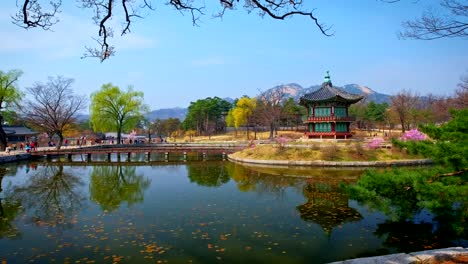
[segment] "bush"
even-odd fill
[[[322,151],[321,155],[323,160],[334,161],[339,160],[340,158],[340,149],[336,144],[332,144],[323,148],[322,147]]]

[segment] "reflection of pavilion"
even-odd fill
[[[329,178],[316,177],[312,179],[308,180],[308,184],[304,187],[303,192],[304,196],[309,200],[304,204],[296,207],[300,214],[300,217],[305,220],[314,222],[320,225],[329,236],[334,227],[344,224],[346,222],[356,221],[362,219],[362,217],[360,213],[354,209],[349,207],[348,202],[348,195],[339,189],[339,181],[334,181]]]

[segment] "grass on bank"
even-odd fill
[[[305,148],[303,147],[282,147],[278,145],[259,145],[232,154],[234,157],[247,159],[270,160],[312,161],[314,160],[337,161],[385,161],[411,159],[419,159],[423,156],[409,154],[396,148],[386,149],[387,148],[371,149],[357,142],[352,144],[347,143],[343,144],[329,143],[319,143],[311,145]]]

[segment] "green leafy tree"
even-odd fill
[[[308,110],[304,107],[295,102],[293,98],[289,98],[284,102],[283,109],[283,124],[289,127],[294,126],[296,126],[296,130],[301,123],[302,125],[302,117],[306,115]]]
[[[256,108],[256,98],[250,98],[245,96],[237,100],[234,108],[229,111],[227,121],[233,126],[237,129],[242,126],[247,126],[247,139],[249,139],[249,128],[252,124],[253,115]]]
[[[468,108],[458,111],[452,110],[452,120],[439,126],[434,125],[420,126],[421,130],[429,136],[432,140],[416,141],[404,141],[394,140],[393,143],[398,147],[404,148],[408,152],[421,154],[435,161],[437,166],[428,168],[390,170],[383,172],[369,171],[360,179],[358,183],[349,189],[352,199],[365,204],[369,207],[380,211],[389,216],[390,220],[380,226],[377,232],[380,236],[393,237],[393,242],[397,239],[412,239],[424,242],[426,237],[446,237],[445,241],[438,239],[442,246],[452,246],[452,241],[457,237],[466,237],[468,233],[466,222],[468,218],[468,187],[467,183],[468,153]],[[428,210],[433,214],[433,223],[427,228],[414,228],[417,217],[423,209]],[[408,234],[404,232],[394,231],[396,227],[400,230],[418,230],[419,234]],[[387,244],[392,244],[392,240],[387,240]],[[417,242],[411,241],[413,245]]]
[[[419,141],[409,141],[405,142],[394,140],[393,142],[397,147],[406,148],[409,153],[420,154],[432,159],[442,166],[447,170],[451,170],[454,173],[465,173],[468,168],[468,109],[458,110],[451,110],[452,119],[448,122],[440,126],[432,125],[421,126],[420,129],[429,136],[433,140]]]
[[[119,145],[121,141],[121,135],[123,132],[127,132],[135,128],[138,123],[143,119],[143,113],[147,111],[148,107],[143,104],[143,93],[135,91],[130,87],[125,91],[120,90],[120,88],[109,83],[103,85],[101,89],[91,95],[90,118],[94,131],[105,132],[117,132],[117,141]]]
[[[170,136],[174,133],[172,132],[178,131],[180,128],[182,123],[181,123],[180,119],[176,118],[169,118],[167,119],[162,121],[163,125],[163,131],[165,135]]]
[[[367,105],[366,109],[365,110],[365,115],[366,119],[376,124],[380,124],[380,126],[383,124],[386,119],[386,112],[388,108],[388,104],[384,103],[378,104],[372,101],[370,101]]]
[[[200,99],[195,102],[191,102],[190,106],[188,108],[188,112],[186,117],[182,125],[185,130],[196,130],[198,135],[204,134],[211,135],[212,132],[219,132],[225,130],[225,122],[224,118],[228,113],[232,106],[230,103],[225,100],[218,97],[209,97],[205,99]]]
[[[142,202],[144,198],[144,190],[148,188],[151,182],[148,178],[146,178],[141,174],[136,174],[136,167],[124,166],[95,166],[91,174],[90,193],[91,199],[101,206],[103,210],[117,210],[123,202],[126,202],[129,206],[136,203]]]
[[[4,111],[14,106],[17,106],[19,103],[23,94],[19,89],[17,85],[18,80],[23,73],[19,70],[11,70],[7,72],[0,71],[0,150],[2,151],[6,149],[7,143],[7,137],[5,132],[2,126],[4,122]]]

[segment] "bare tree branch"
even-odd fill
[[[402,24],[405,29],[405,31],[399,33],[399,36],[404,39],[409,39],[432,40],[442,38],[468,37],[468,0],[441,0],[440,5],[445,12],[444,14],[440,14],[433,10],[428,10],[419,18],[412,21],[406,21]]]
[[[33,127],[40,131],[51,135],[56,134],[61,139],[57,147],[59,149],[63,141],[63,135],[67,128],[75,122],[75,117],[79,110],[84,109],[86,101],[84,97],[73,95],[72,92],[71,86],[74,80],[59,76],[55,78],[49,77],[47,84],[37,83],[27,89],[34,99],[26,101],[22,110],[25,120],[28,123]]]
[[[49,2],[51,9],[50,11],[43,11],[42,5],[40,4],[38,0],[29,0],[17,1],[16,5],[21,9],[12,17],[14,24],[24,28],[30,28],[39,27],[45,30],[49,30],[53,25],[59,22],[59,20],[56,16],[60,11],[61,4],[61,0],[52,0]]]
[[[120,4],[117,4],[116,0],[77,0],[80,8],[91,9],[94,14],[92,18],[94,22],[98,27],[98,38],[94,38],[97,43],[97,47],[85,47],[85,52],[82,58],[93,57],[98,58],[102,62],[115,54],[115,48],[109,43],[109,39],[113,37],[113,29],[109,22],[112,18],[123,18],[124,21],[123,28],[119,30],[120,34],[124,35],[130,32],[133,20],[133,18],[141,18],[139,11],[147,8],[154,11],[155,9],[150,0],[120,0]],[[242,8],[250,12],[257,11],[260,16],[268,15],[271,19],[283,20],[289,17],[298,16],[303,16],[311,19],[322,34],[326,36],[331,36],[330,28],[319,21],[317,17],[310,11],[301,10],[304,0],[219,0],[221,10],[214,16],[222,17],[227,10],[235,10],[237,5],[242,5]],[[18,13],[12,17],[14,23],[19,26],[25,28],[37,27],[48,30],[59,21],[56,14],[60,12],[62,0],[50,0],[49,4],[52,10],[46,11],[43,10],[41,0],[17,0],[17,5],[19,9]],[[196,26],[201,16],[205,15],[204,10],[204,1],[200,0],[167,0],[166,4],[173,7],[182,13],[188,12],[191,16],[192,24]]]

